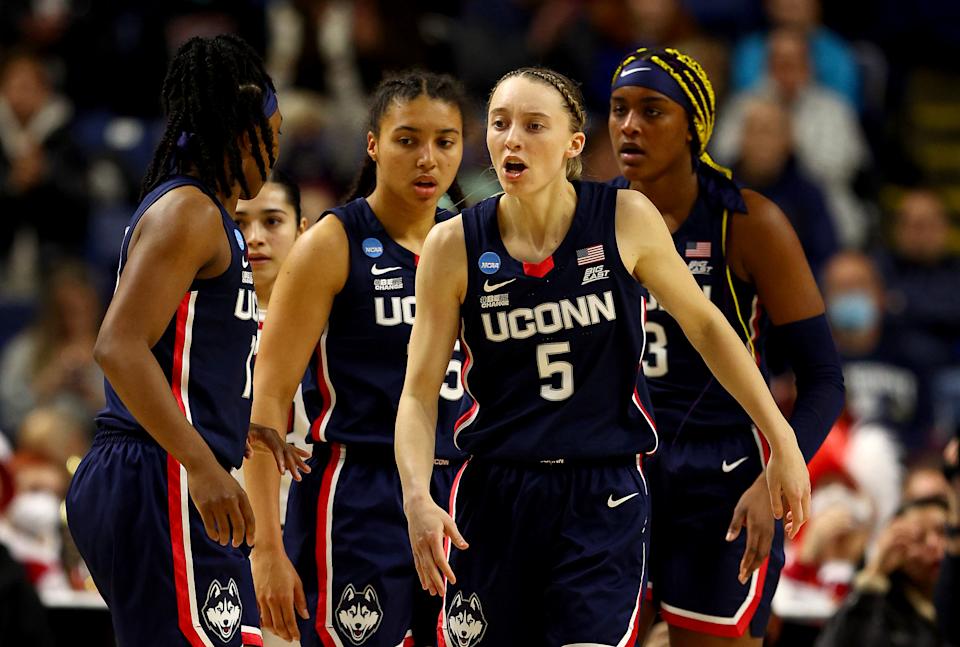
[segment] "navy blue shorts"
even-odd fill
[[[392,450],[372,450],[318,442],[308,463],[313,471],[291,485],[284,529],[284,546],[302,581],[311,617],[307,620],[298,619],[302,647],[349,647],[356,644],[366,647],[391,647],[434,644],[440,608],[440,598],[431,598],[422,590],[414,565],[402,502],[401,485]],[[459,464],[447,464],[434,467],[432,489],[435,500],[446,501]]]
[[[648,495],[638,457],[594,465],[552,464],[514,465],[471,459],[459,474],[451,496],[450,511],[470,548],[462,550],[446,545],[456,584],[447,583],[438,642],[446,647],[506,647],[534,645],[552,647],[575,645],[634,647],[646,577]]]
[[[186,470],[153,441],[119,434],[100,434],[78,468],[66,498],[68,524],[76,544],[111,612],[116,637],[120,647],[166,646],[213,647],[263,644],[247,550],[221,545],[208,537],[200,516],[189,497]]]
[[[738,575],[747,537],[745,527],[734,542],[727,542],[725,538],[736,504],[761,473],[768,451],[764,440],[749,426],[735,429],[685,429],[677,438],[662,441],[658,453],[645,464],[652,495],[652,523],[650,584],[654,601],[659,603],[661,615],[669,624],[694,631],[724,637],[740,637],[749,630],[752,637],[764,636],[771,612],[771,602],[784,561],[782,523],[777,521],[771,554],[745,585],[739,582]]]

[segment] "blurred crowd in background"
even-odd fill
[[[937,585],[957,587],[958,524],[957,433],[960,419],[960,239],[960,4],[947,0],[614,0],[483,0],[400,2],[385,0],[177,0],[163,3],[81,0],[4,0],[0,5],[0,330],[0,544],[4,573],[11,556],[43,595],[89,586],[63,530],[62,501],[70,476],[92,439],[92,416],[103,405],[102,376],[91,355],[99,323],[114,283],[119,243],[139,195],[139,183],[163,126],[158,97],[167,61],[189,36],[237,32],[262,52],[278,88],[284,120],[280,167],[302,185],[304,214],[314,220],[343,197],[364,157],[366,95],[386,71],[422,66],[461,78],[474,100],[460,177],[471,204],[498,191],[484,143],[484,101],[497,78],[509,69],[539,62],[580,81],[590,110],[584,177],[604,181],[618,174],[607,133],[608,82],[620,57],[639,45],[675,46],[700,59],[713,81],[720,113],[710,152],[745,184],[778,203],[793,223],[820,284],[844,367],[848,406],[812,466],[814,517],[790,552],[775,604],[771,642],[808,645],[826,624],[821,644],[840,644],[871,598],[915,616],[922,632]],[[789,410],[793,379],[782,373],[772,383],[779,402]]]

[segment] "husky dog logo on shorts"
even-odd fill
[[[224,587],[217,579],[213,580],[208,590],[207,597],[202,609],[202,615],[209,629],[215,633],[223,642],[229,642],[241,624],[242,606],[238,586],[232,577]]]
[[[448,634],[457,647],[472,647],[481,641],[486,630],[487,624],[482,611],[482,606],[476,593],[471,594],[465,601],[463,591],[458,591],[452,601],[447,616]]]
[[[373,634],[377,631],[382,619],[382,612],[375,589],[369,584],[359,593],[351,583],[344,590],[336,610],[338,619],[344,632],[355,645],[360,645]]]

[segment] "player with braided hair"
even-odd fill
[[[67,496],[68,522],[77,545],[110,609],[119,646],[160,646],[263,645],[246,544],[252,544],[255,529],[252,510],[240,485],[229,475],[252,445],[271,454],[279,471],[307,469],[298,454],[275,433],[248,434],[253,356],[258,328],[257,302],[245,241],[235,222],[238,199],[256,197],[277,157],[281,117],[272,84],[255,52],[238,37],[222,36],[210,39],[193,38],[179,49],[164,80],[162,99],[169,121],[146,178],[142,200],[124,233],[115,291],[93,351],[106,376],[106,408],[98,415],[94,446],[79,466]]]
[[[767,473],[775,507],[787,507],[798,529],[809,504],[809,481],[795,439],[734,331],[704,296],[677,255],[659,211],[639,193],[579,180],[578,158],[585,143],[583,104],[578,87],[563,75],[543,68],[525,68],[506,74],[496,85],[488,102],[487,147],[503,191],[432,230],[425,243],[417,279],[417,313],[397,419],[396,452],[411,545],[423,588],[444,598],[439,643],[450,647],[607,645],[634,646],[646,578],[648,492],[642,469],[642,455],[655,449],[658,438],[639,364],[644,352],[642,283],[673,311],[717,375],[770,434],[775,457]],[[429,487],[435,439],[436,393],[449,359],[444,351],[458,335],[467,356],[463,373],[465,401],[453,441],[472,456],[456,476],[447,513],[431,500]]]
[[[732,182],[730,171],[714,163],[705,150],[716,120],[715,96],[708,77],[696,60],[676,49],[641,49],[625,57],[613,76],[608,129],[623,176],[611,184],[640,191],[657,207],[690,274],[735,330],[766,377],[766,338],[778,340],[797,375],[798,398],[790,421],[805,459],[811,459],[843,406],[843,388],[839,362],[825,318],[823,303],[794,231],[783,213],[769,200]],[[645,372],[661,436],[660,452],[647,465],[652,501],[650,590],[669,626],[672,646],[760,645],[769,618],[770,603],[783,563],[783,524],[775,523],[763,468],[769,454],[767,427],[754,424],[743,406],[715,380],[708,365],[684,335],[679,315],[657,299],[651,299],[648,308]],[[644,625],[649,626],[655,607],[648,605]]]
[[[332,209],[296,241],[276,282],[258,356],[251,428],[285,429],[290,401],[306,368],[312,388],[304,388],[303,400],[311,426],[307,442],[313,445],[312,474],[291,486],[282,533],[276,495],[280,479],[270,456],[256,455],[244,466],[247,489],[258,521],[252,567],[264,625],[283,638],[297,638],[304,647],[357,645],[387,647],[433,644],[440,602],[422,594],[408,543],[393,445],[395,414],[407,360],[407,345],[416,310],[414,291],[421,248],[428,232],[452,214],[437,209],[438,200],[454,186],[462,155],[465,100],[460,84],[449,76],[414,70],[383,79],[370,99],[366,162],[350,202]],[[458,380],[462,358],[451,339],[446,350],[447,381],[434,390],[431,407],[440,417],[434,429],[438,447],[430,462],[436,466],[430,489],[437,500],[447,500],[454,475],[463,460],[451,437],[463,392]]]

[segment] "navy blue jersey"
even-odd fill
[[[118,281],[124,269],[130,239],[141,217],[164,194],[180,186],[195,186],[203,191],[218,205],[231,250],[231,262],[226,271],[214,278],[194,280],[160,339],[151,350],[167,379],[182,412],[211,448],[220,462],[226,466],[239,467],[243,458],[249,422],[252,388],[252,363],[258,331],[257,301],[243,236],[225,209],[213,195],[193,177],[175,176],[161,183],[144,198],[126,228],[120,254]],[[137,435],[148,435],[124,404],[109,382],[105,381],[106,408],[96,417],[98,431],[122,431]]]
[[[688,340],[677,322],[651,297],[648,307],[647,342],[644,370],[661,432],[665,434],[676,434],[686,425],[698,427],[751,425],[751,419],[734,398],[719,384],[698,352]],[[764,375],[768,377],[763,351],[770,322],[754,286],[741,280],[726,263],[725,244],[731,227],[736,226],[736,216],[717,201],[711,199],[701,183],[698,197],[688,217],[672,235],[677,250],[706,296],[718,307],[749,349]],[[629,185],[623,177],[610,183],[623,189]],[[741,204],[744,214],[747,206]]]
[[[335,297],[327,325],[321,335],[310,370],[317,389],[304,390],[304,401],[311,424],[310,442],[323,441],[365,445],[392,446],[398,405],[405,377],[408,345],[415,314],[415,274],[419,257],[391,239],[363,197],[328,212],[340,220],[346,231],[349,243],[349,273],[344,287]],[[456,458],[462,455],[452,444],[452,428],[458,414],[463,391],[459,376],[463,355],[455,348],[439,398],[437,427],[436,456],[444,458]],[[444,211],[437,215],[438,222],[449,217]]]
[[[478,456],[525,461],[601,458],[637,454],[655,449],[656,437],[647,391],[639,368],[644,349],[642,288],[622,262],[615,233],[616,190],[598,183],[576,182],[577,206],[567,235],[550,257],[535,266],[511,258],[500,236],[497,214],[498,196],[485,200],[462,214],[468,265],[468,292],[461,308],[461,340],[467,356],[463,377],[467,392],[462,416],[455,429],[456,446]]]

